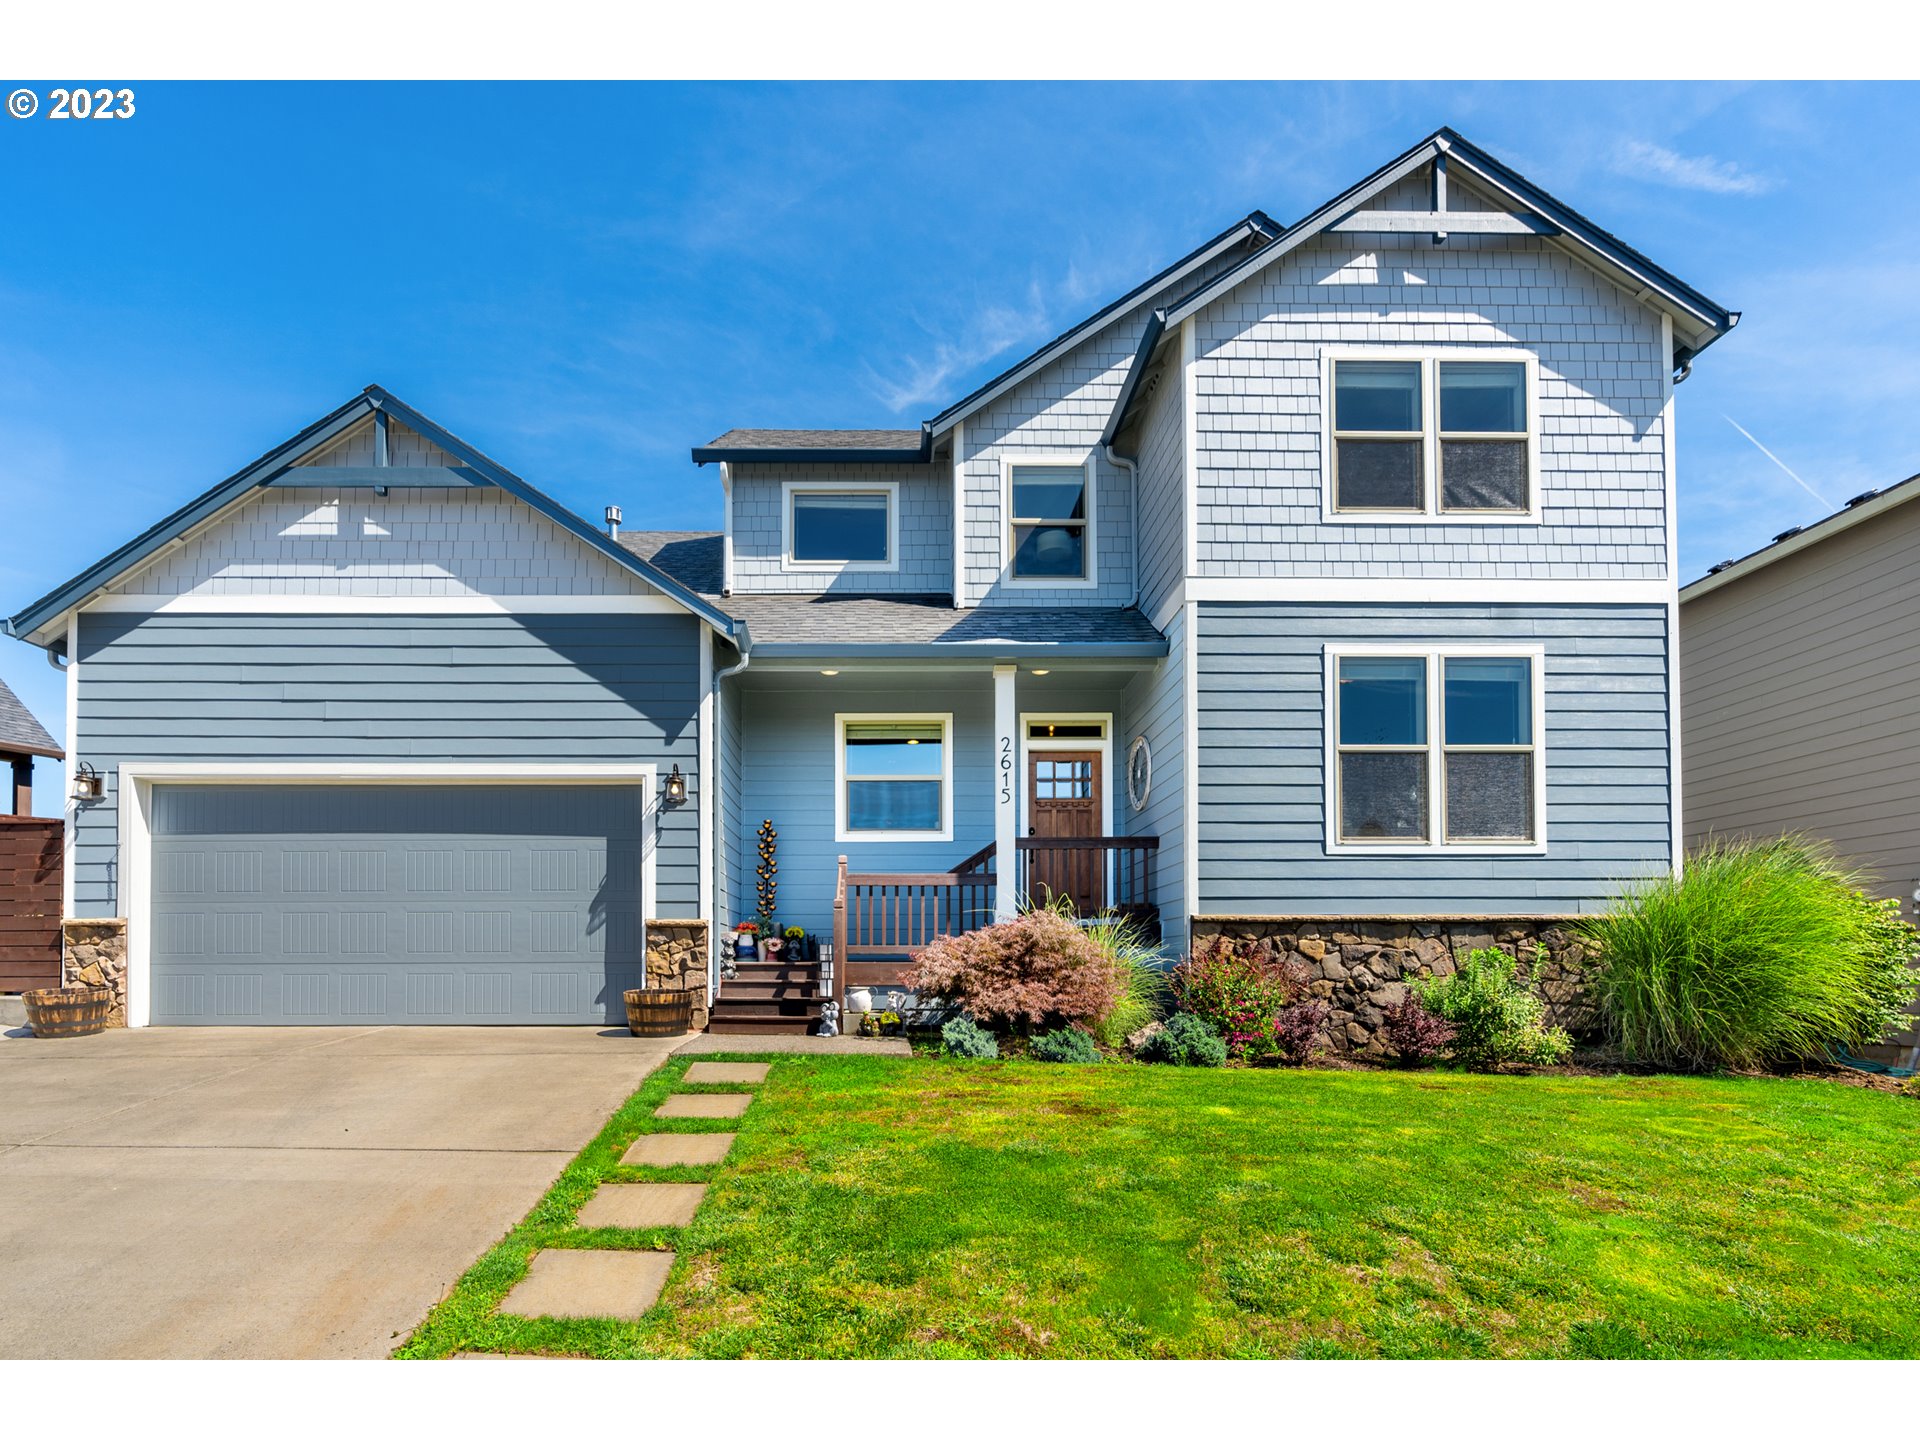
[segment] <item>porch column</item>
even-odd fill
[[[994,666],[995,759],[994,796],[995,846],[995,914],[997,921],[1013,918],[1018,910],[1018,866],[1016,842],[1019,786],[1022,779],[1017,773],[1019,751],[1015,687],[1017,667],[1013,665]]]

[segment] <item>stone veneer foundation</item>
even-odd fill
[[[113,996],[107,1022],[109,1028],[126,1026],[127,921],[123,918],[104,919],[67,919],[62,922],[63,953],[63,983],[67,986],[109,990]]]
[[[703,919],[651,919],[646,922],[647,945],[646,974],[648,988],[672,992],[693,991],[692,1028],[696,1031],[704,1030],[709,1020],[708,973],[708,923]]]
[[[1548,1022],[1565,1027],[1577,1037],[1596,1031],[1599,1015],[1582,982],[1593,961],[1593,946],[1570,928],[1568,917],[1295,917],[1195,916],[1190,925],[1194,941],[1218,934],[1258,946],[1271,955],[1303,964],[1311,976],[1310,991],[1331,1006],[1326,1038],[1334,1051],[1382,1058],[1393,1052],[1381,1034],[1384,1010],[1401,1002],[1410,976],[1444,976],[1454,971],[1454,956],[1465,950],[1498,947],[1519,958],[1521,974],[1532,979],[1546,1003]]]

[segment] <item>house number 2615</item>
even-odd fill
[[[1014,768],[1013,743],[1011,737],[1002,736],[1000,743],[999,770],[1000,774],[1000,790],[997,803],[1004,805],[1011,805],[1013,797],[1011,782]]]

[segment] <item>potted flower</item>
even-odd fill
[[[802,926],[787,926],[783,932],[785,952],[791,962],[804,964],[810,960],[807,934]]]
[[[756,959],[758,954],[757,941],[758,927],[754,921],[742,921],[734,927],[735,939],[735,955],[738,960],[751,961]]]
[[[763,917],[758,923],[760,932],[763,937],[759,942],[762,960],[769,962],[776,962],[780,957],[785,945],[778,923],[769,918]]]

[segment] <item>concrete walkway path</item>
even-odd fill
[[[0,1220],[7,1232],[0,1272],[0,1357],[382,1357],[446,1293],[460,1274],[523,1216],[610,1114],[685,1039],[635,1040],[619,1029],[339,1028],[317,1029],[150,1029],[63,1040],[0,1039]]]

